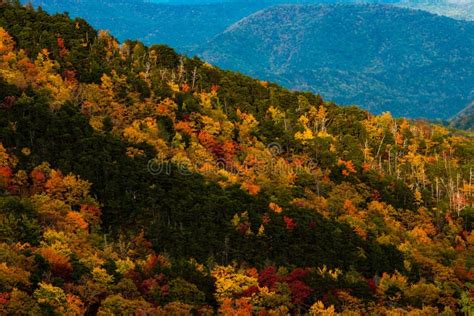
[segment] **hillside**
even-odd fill
[[[279,4],[306,4],[310,3],[315,4],[341,4],[345,3],[362,4],[389,4],[414,9],[418,9],[441,15],[447,16],[453,18],[463,20],[474,20],[474,3],[470,0],[261,0],[260,3],[265,3],[269,6]],[[216,4],[234,2],[239,2],[244,5],[248,3],[253,3],[256,1],[250,0],[153,0],[150,2],[165,4],[172,4],[176,5],[189,4],[197,5],[208,4]]]
[[[169,45],[184,53],[190,53],[198,47],[222,32],[228,27],[239,20],[264,8],[272,6],[281,2],[276,0],[260,1],[247,0],[231,1],[214,0],[204,1],[174,1],[116,0],[118,1],[102,0],[21,0],[23,4],[31,3],[35,7],[40,7],[50,13],[59,13],[68,12],[71,17],[80,17],[85,18],[96,28],[111,31],[114,36],[121,41],[129,39],[137,39],[142,41],[146,44],[154,44],[158,43]],[[321,0],[321,2],[331,3],[335,0]],[[314,0],[302,0],[296,2],[314,2]],[[353,0],[340,0],[347,3]]]
[[[474,216],[472,174],[474,151],[473,135],[420,121],[393,118],[389,113],[377,116],[356,107],[340,107],[314,94],[288,90],[275,84],[220,69],[197,58],[189,58],[164,45],[146,46],[137,40],[120,43],[108,33],[95,30],[85,21],[1,2],[0,7],[0,314],[34,315],[282,315],[291,314],[332,315],[336,314],[421,315],[472,313],[474,304]]]
[[[464,20],[474,21],[474,3],[470,0],[402,0],[397,4],[404,7],[409,7],[415,9],[419,9],[431,12],[436,14],[443,15],[457,19]]]
[[[457,5],[450,2],[449,6],[442,1],[433,2],[427,1],[408,1],[398,2],[394,0],[369,0],[365,1],[355,0],[275,0],[259,1],[247,0],[229,1],[217,0],[199,1],[185,0],[180,1],[174,0],[169,1],[120,0],[116,1],[104,0],[95,1],[91,0],[21,0],[22,4],[31,3],[36,7],[40,6],[49,13],[60,13],[67,12],[73,17],[80,17],[85,18],[96,28],[109,30],[121,41],[128,39],[139,39],[148,44],[160,43],[170,45],[182,52],[189,53],[195,48],[211,39],[239,20],[264,8],[284,3],[340,3],[384,3],[423,9],[440,14],[444,12],[449,16],[452,12],[457,18],[463,13],[468,14],[473,11],[467,8],[472,5]]]
[[[454,117],[450,120],[450,126],[461,129],[467,130],[474,131],[474,102],[460,112]]]
[[[457,21],[423,12],[376,5],[350,6],[328,6],[311,5],[307,6],[282,6],[265,9],[246,18],[233,25],[202,48],[199,55],[210,62],[224,68],[236,70],[267,80],[275,81],[287,87],[317,92],[326,98],[341,104],[357,104],[376,113],[390,111],[396,116],[439,118],[450,118],[472,101],[474,76],[474,23]]]
[[[131,38],[142,40],[147,44],[162,43],[170,45],[183,53],[198,54],[222,67],[242,71],[247,74],[275,81],[288,87],[313,91],[342,104],[356,104],[378,113],[388,110],[397,116],[422,117],[433,119],[446,119],[454,115],[472,101],[472,54],[468,53],[472,48],[472,37],[472,25],[427,15],[422,12],[411,12],[391,7],[381,7],[377,10],[357,6],[337,7],[325,16],[303,25],[296,24],[311,19],[312,10],[298,14],[309,15],[305,17],[297,17],[292,10],[276,13],[277,9],[271,8],[264,14],[275,15],[271,20],[258,13],[249,18],[245,18],[264,8],[275,6],[275,1],[256,1],[221,2],[209,4],[185,2],[153,3],[136,0],[129,1],[87,0],[44,1],[36,0],[32,4],[42,6],[47,12],[59,12],[68,11],[71,16],[84,16],[96,27],[109,30],[121,41]],[[224,30],[241,19],[251,22],[256,31],[244,28],[229,33]],[[279,25],[279,15],[294,15],[290,27]],[[266,42],[266,48],[260,59],[252,57],[260,41]],[[396,4],[403,6],[421,6],[429,2],[413,1]],[[286,38],[292,36],[291,51],[285,51]],[[355,56],[362,56],[356,67],[350,59]],[[269,37],[277,31],[282,43]],[[320,1],[307,0],[298,2],[317,2],[334,3],[334,0]],[[457,35],[445,40],[444,31]],[[239,31],[244,39],[231,39]],[[333,29],[331,23],[336,23],[342,27]],[[343,29],[351,23],[350,32]],[[443,5],[441,0],[430,5]],[[352,1],[335,1],[339,3],[349,3]],[[246,32],[253,32],[248,37]],[[345,38],[342,43],[338,38]],[[411,43],[407,48],[405,42]]]

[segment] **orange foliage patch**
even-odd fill
[[[93,205],[82,204],[81,207],[80,212],[82,215],[81,217],[85,218],[88,222],[91,222],[97,224],[99,223],[101,212],[99,208]]]
[[[35,78],[39,73],[39,72],[35,65],[28,59],[25,58],[18,61],[17,65],[18,69],[22,71],[24,75],[26,75],[31,78]]]
[[[259,185],[250,183],[251,182],[244,182],[242,185],[242,189],[246,190],[250,195],[256,195],[260,192],[260,188],[261,189]]]
[[[246,269],[246,275],[258,279],[259,275],[257,269],[253,267]]]
[[[357,212],[357,208],[354,205],[351,200],[345,200],[344,203],[344,209],[348,214],[352,215],[356,213]]]
[[[222,150],[225,158],[227,162],[228,161],[232,160],[232,159],[236,152],[237,148],[237,144],[234,142],[230,140],[226,140],[222,145]]]
[[[212,135],[205,131],[201,131],[198,136],[198,138],[200,142],[205,148],[211,152],[217,157],[222,157],[223,153],[222,147],[219,143]]]
[[[11,179],[13,175],[11,168],[4,166],[2,167],[0,167],[0,187],[6,187],[11,183]]]
[[[267,81],[259,81],[259,84],[264,87],[267,88],[269,86],[269,82]]]
[[[44,183],[46,180],[46,175],[41,171],[37,169],[33,169],[35,170],[31,171],[30,175],[34,183],[35,184],[40,183]]]
[[[356,227],[353,229],[355,233],[361,237],[361,238],[365,240],[367,237],[367,232],[363,229],[359,227]]]
[[[342,174],[347,177],[348,176],[351,174],[353,174],[357,173],[357,171],[352,161],[351,160],[347,161],[345,161],[341,159],[339,159],[338,164],[338,166],[343,166],[345,169],[342,170]]]
[[[66,223],[76,229],[80,229],[85,231],[87,230],[89,225],[88,224],[84,219],[80,213],[72,211],[71,211],[67,213],[66,218]]]
[[[219,314],[225,316],[249,316],[253,315],[252,309],[252,305],[249,301],[249,299],[244,297],[245,298],[240,298],[236,300],[233,300],[228,298],[224,299],[224,300],[219,310]]]
[[[193,134],[193,130],[189,124],[189,123],[181,121],[180,121],[176,123],[174,127],[176,128],[174,129],[182,133],[190,136]]]
[[[62,187],[63,180],[62,173],[59,171],[55,172],[52,172],[51,175],[50,179],[46,182],[45,187],[47,191],[54,191],[55,187],[56,188]]]
[[[210,148],[216,145],[217,143],[217,142],[212,135],[205,131],[201,131],[198,135],[198,138],[201,144],[207,148]]]
[[[398,145],[402,145],[404,141],[404,139],[402,135],[402,134],[397,132],[396,134],[395,141],[396,139],[396,144]]]
[[[278,214],[280,214],[283,210],[278,204],[271,202],[269,204],[269,208],[274,212]]]
[[[185,85],[184,83],[181,87],[181,90],[186,93],[190,91],[190,87],[189,85],[185,83]]]
[[[84,304],[79,297],[76,296],[72,294],[67,294],[66,296],[66,300],[68,305],[68,309],[74,314],[79,315],[83,315],[85,311]]]
[[[212,85],[211,90],[212,93],[217,93],[220,88],[220,86],[218,85]]]
[[[70,262],[68,257],[59,253],[52,248],[41,248],[39,251],[42,257],[51,265],[52,271],[56,274],[62,275],[67,274],[72,271],[72,266]]]
[[[363,163],[362,165],[362,169],[365,173],[366,172],[370,171],[372,167],[371,166],[369,163]]]
[[[15,43],[13,39],[4,28],[0,28],[0,54],[2,54],[2,55],[11,51],[14,49]]]

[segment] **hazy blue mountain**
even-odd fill
[[[35,7],[40,6],[49,13],[67,12],[73,17],[82,17],[89,21],[94,28],[110,30],[115,37],[122,41],[126,39],[138,39],[149,45],[159,43],[163,43],[169,45],[183,53],[190,53],[198,46],[206,42],[222,32],[228,27],[239,20],[264,8],[283,2],[291,1],[298,3],[315,2],[332,3],[336,1],[351,3],[353,0],[237,0],[123,0],[24,0],[23,3],[32,3]]]
[[[86,18],[96,28],[109,30],[120,40],[131,38],[142,40],[147,44],[164,43],[172,46],[182,52],[188,53],[197,46],[211,39],[239,20],[264,8],[284,3],[310,3],[329,4],[376,3],[391,4],[428,10],[435,13],[449,15],[459,18],[472,18],[474,14],[473,4],[463,2],[469,0],[257,0],[113,0],[22,0],[23,3],[31,3],[35,6],[40,6],[49,13],[69,12],[72,17],[78,16]]]
[[[155,3],[162,3],[179,5],[180,4],[209,4],[235,2],[240,2],[255,3],[280,4],[284,3],[288,4],[319,3],[331,3],[335,4],[339,3],[368,4],[396,4],[398,6],[424,10],[433,13],[447,16],[458,19],[470,20],[474,20],[474,1],[470,0],[319,0],[262,0],[260,1],[254,0],[176,0],[148,0]]]
[[[236,2],[259,3],[263,2],[270,5],[286,3],[287,4],[322,3],[331,3],[335,4],[339,3],[368,4],[395,4],[399,6],[424,10],[433,13],[447,16],[458,19],[470,20],[474,20],[474,1],[470,0],[318,0],[251,0],[147,0],[156,3],[162,3],[178,5],[181,4],[210,4]]]
[[[143,1],[161,4],[181,5],[184,4],[200,5],[205,4],[234,3],[249,4],[253,4],[257,3],[264,4],[267,6],[271,6],[281,4],[333,4],[340,3],[338,4],[347,3],[366,3],[377,4],[397,3],[401,0],[147,0],[143,0]]]
[[[428,11],[436,14],[443,15],[458,19],[467,20],[474,20],[474,1],[470,0],[401,0],[398,5],[407,7],[415,9],[419,9]]]
[[[436,118],[448,118],[454,115],[474,99],[474,23],[455,20],[423,12],[378,5],[338,5],[332,6],[310,5],[284,5],[263,10],[240,21],[215,38],[199,52],[203,58],[221,67],[241,71],[250,75],[278,82],[288,87],[316,92],[341,104],[359,104],[377,113],[389,110],[396,115],[402,116]]]
[[[461,129],[470,130],[470,131],[474,131],[474,102],[468,106],[451,119],[450,124],[450,126]]]
[[[224,30],[230,25],[247,16],[269,5],[259,2],[249,3],[244,5],[239,3],[228,3],[189,5],[177,5],[159,4],[138,0],[33,0],[32,5],[40,6],[46,11],[51,13],[62,12],[67,12],[73,17],[79,16],[85,18],[96,28],[110,30],[113,35],[120,40],[131,39],[131,38],[140,40],[147,44],[163,43],[171,46],[182,52],[189,52],[198,45],[207,41]]]
[[[36,7],[40,6],[49,13],[67,12],[73,17],[81,17],[86,19],[94,28],[110,30],[114,36],[120,40],[131,39],[138,39],[149,45],[159,43],[163,43],[171,46],[181,52],[188,53],[198,46],[204,43],[225,30],[229,26],[243,18],[260,10],[277,4],[290,2],[297,3],[332,3],[336,2],[349,3],[357,0],[227,0],[107,0],[22,0],[23,3],[30,3]]]

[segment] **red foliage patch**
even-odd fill
[[[285,216],[283,218],[286,225],[286,229],[289,230],[293,230],[297,226],[293,219],[289,217]]]
[[[201,131],[198,135],[198,138],[201,144],[208,150],[217,158],[221,158],[224,156],[224,152],[223,147],[212,135],[205,131]]]
[[[271,289],[273,288],[275,284],[279,279],[276,268],[272,266],[270,266],[262,270],[259,276],[258,281],[261,286],[265,286]]]
[[[42,171],[35,169],[32,171],[31,171],[30,175],[32,179],[35,184],[38,183],[43,183],[46,181],[46,177],[44,173]]]
[[[10,294],[7,292],[3,292],[5,293],[0,293],[0,305],[4,305],[8,303],[10,298]]]
[[[97,224],[100,222],[101,210],[97,206],[88,204],[84,204],[82,205],[81,206],[80,212],[87,220],[87,221],[92,223]]]
[[[219,91],[220,87],[219,85],[212,85],[211,90],[212,92],[217,93]]]
[[[375,281],[373,279],[369,279],[368,278],[367,283],[371,290],[375,295],[377,288]]]
[[[57,44],[59,48],[65,48],[64,44],[64,40],[60,37],[58,37],[57,40]]]
[[[64,40],[60,37],[58,37],[57,40],[57,44],[60,50],[59,51],[60,56],[62,57],[66,56],[69,52],[66,48],[65,45]]]
[[[311,295],[312,291],[312,289],[302,281],[297,280],[288,284],[292,294],[292,300],[293,304],[297,305],[302,304],[305,300],[307,298]]]
[[[259,290],[258,286],[252,286],[248,288],[241,293],[240,294],[239,296],[242,297],[250,297],[254,294],[259,292]]]
[[[302,303],[312,294],[312,290],[309,286],[304,283],[303,279],[305,278],[309,271],[308,269],[296,268],[298,269],[293,270],[290,274],[285,277],[285,281],[286,281],[291,291],[292,295],[292,302],[297,305]]]
[[[0,167],[0,187],[6,187],[11,183],[11,179],[13,175],[11,168],[4,166],[2,167]]]

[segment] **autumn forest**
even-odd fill
[[[110,33],[93,29],[86,21],[63,14],[52,15],[14,1],[0,1],[0,315],[439,315],[470,315],[474,314],[474,134],[418,120],[393,117],[389,112],[377,116],[357,107],[339,106],[311,93],[291,91],[277,85],[218,68],[199,59],[184,56],[163,45],[144,46],[141,42],[130,40],[119,43]]]

